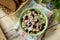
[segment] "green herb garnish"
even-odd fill
[[[60,7],[60,0],[51,0],[51,2],[53,2],[55,6],[55,8],[59,9]]]
[[[46,3],[46,0],[42,0],[42,3]]]
[[[58,10],[56,10],[55,16],[55,20],[59,22],[60,22],[60,9]]]

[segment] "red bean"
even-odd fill
[[[37,10],[36,12],[35,10],[35,14],[38,14]]]
[[[39,22],[38,18],[36,22],[35,20],[35,24]]]
[[[42,25],[40,28],[40,30],[41,32],[44,28]]]
[[[36,11],[33,9],[29,10],[32,11]]]
[[[43,24],[39,26],[39,30],[42,31],[44,28],[45,24]]]
[[[36,29],[36,25],[34,23],[33,28]]]
[[[29,21],[29,28],[32,24],[31,21],[30,23]]]
[[[31,14],[34,19],[34,14],[33,13]]]
[[[32,31],[29,31],[30,34]]]
[[[27,17],[26,15],[25,20],[28,20],[28,16]]]
[[[26,24],[25,26],[27,27],[29,25]]]
[[[35,34],[38,32],[34,31]]]
[[[21,22],[23,22],[23,18],[21,18]]]
[[[28,29],[26,29],[26,32],[28,32]]]

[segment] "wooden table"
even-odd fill
[[[0,40],[7,40],[1,28],[1,25],[0,28]]]

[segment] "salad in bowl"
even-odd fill
[[[45,33],[43,32],[47,29],[48,23],[48,19],[45,13],[38,8],[27,8],[27,9],[23,11],[20,15],[19,21],[20,25],[20,28],[26,33],[32,36],[37,36],[43,34],[41,33]]]

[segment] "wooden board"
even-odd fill
[[[0,29],[0,40],[7,40],[1,28]],[[1,26],[0,25],[0,27],[1,27]]]

